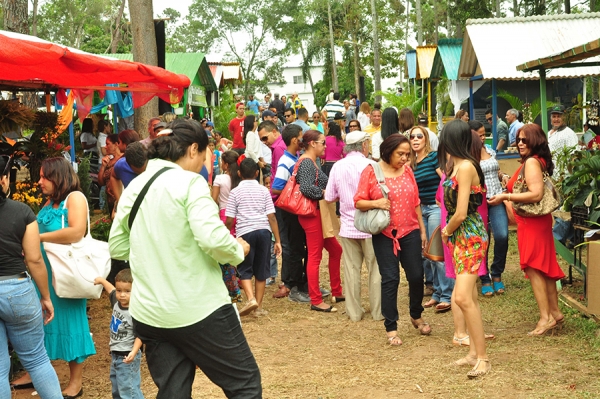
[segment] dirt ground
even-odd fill
[[[337,304],[338,313],[327,314],[310,311],[309,305],[293,303],[285,299],[274,300],[271,295],[277,289],[276,285],[267,288],[264,307],[270,314],[260,318],[250,316],[243,319],[243,328],[261,370],[265,398],[344,398],[353,399],[416,398],[600,398],[598,325],[561,303],[566,318],[565,327],[560,333],[540,338],[527,337],[526,333],[532,330],[537,319],[537,310],[530,286],[519,269],[515,237],[512,233],[509,258],[504,278],[507,289],[506,295],[480,299],[483,311],[485,331],[496,335],[496,339],[487,343],[493,371],[482,379],[468,380],[466,376],[468,369],[451,366],[453,361],[464,356],[468,349],[452,346],[453,324],[452,313],[438,314],[427,308],[422,317],[432,325],[432,336],[420,336],[409,322],[407,286],[403,276],[399,294],[399,333],[404,343],[399,347],[388,346],[382,321],[373,321],[368,313],[368,293],[363,277],[363,305],[368,315],[360,323],[351,322],[344,313],[344,304]],[[98,352],[84,363],[84,398],[110,398],[108,338],[108,326],[111,312],[108,299],[104,296],[99,300],[90,302],[91,327]],[[193,390],[193,398],[225,398],[223,392],[198,371]],[[147,398],[155,397],[157,392],[144,361],[142,368],[143,392]],[[68,379],[68,368],[65,362],[54,362],[62,384]],[[13,393],[13,398],[31,398],[32,389]],[[323,263],[321,285],[327,287],[329,280]]]

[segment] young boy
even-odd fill
[[[110,379],[112,384],[112,391],[113,399],[129,398],[134,399],[144,398],[140,388],[141,377],[140,368],[142,353],[140,349],[143,342],[135,336],[131,316],[128,309],[132,285],[132,277],[130,269],[123,269],[115,277],[116,288],[105,279],[99,276],[93,281],[96,285],[101,284],[110,295],[110,299],[113,310],[110,326],[110,340],[109,344],[111,355]]]
[[[255,315],[259,317],[268,313],[262,309],[262,302],[265,290],[266,280],[270,277],[271,231],[275,237],[274,252],[278,257],[281,253],[281,247],[278,227],[275,215],[275,211],[271,197],[267,188],[259,184],[256,179],[258,175],[258,165],[254,160],[247,158],[240,163],[238,174],[243,180],[230,192],[226,210],[226,225],[230,230],[236,218],[236,235],[247,241],[250,246],[250,251],[242,263],[238,265],[238,272],[240,276],[240,284],[248,299],[248,303],[240,310],[240,316],[245,316],[256,310]],[[256,295],[252,291],[252,279],[254,275]]]

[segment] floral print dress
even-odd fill
[[[454,262],[454,267],[456,275],[464,273],[471,274],[477,274],[482,261],[485,258],[488,245],[488,235],[481,216],[476,209],[482,204],[485,193],[485,189],[479,185],[471,187],[468,206],[467,217],[448,239],[448,247],[453,258]],[[458,192],[458,182],[455,176],[443,182],[444,190],[444,202],[448,212],[446,224],[456,212]]]

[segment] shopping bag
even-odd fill
[[[337,233],[339,235],[340,224],[339,220],[336,214],[336,203],[329,203],[324,200],[320,200],[319,203],[323,235],[323,239],[335,237]]]

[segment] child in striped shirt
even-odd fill
[[[268,314],[262,307],[262,301],[264,296],[266,281],[270,276],[270,269],[269,260],[271,252],[271,231],[275,237],[274,252],[278,257],[282,252],[274,206],[268,189],[258,183],[256,179],[258,175],[258,165],[254,160],[247,158],[240,163],[238,174],[243,179],[236,188],[230,192],[226,208],[226,226],[230,229],[236,219],[236,235],[247,241],[250,246],[250,251],[238,268],[238,272],[240,276],[240,284],[248,299],[247,303],[240,312],[240,316],[245,316],[254,311],[257,316]],[[255,294],[252,289],[252,279],[253,275],[255,279]]]

